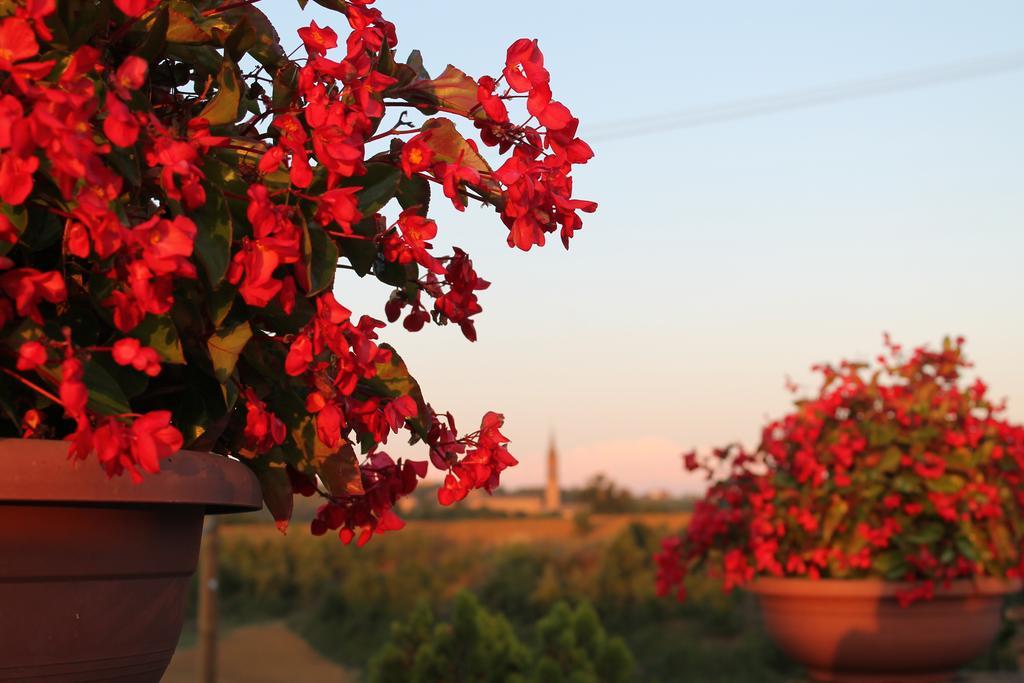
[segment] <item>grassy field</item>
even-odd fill
[[[500,518],[411,521],[405,530],[375,538],[365,548],[343,547],[333,535],[315,539],[298,523],[284,538],[269,524],[242,524],[221,526],[221,615],[225,625],[220,683],[289,683],[293,681],[360,681],[370,659],[391,637],[393,623],[406,621],[417,605],[425,605],[442,619],[450,617],[453,600],[460,591],[472,592],[488,612],[505,616],[521,637],[527,640],[536,621],[559,601],[592,604],[610,634],[624,638],[636,661],[634,683],[791,683],[800,680],[798,671],[767,641],[751,597],[741,592],[725,595],[713,581],[699,578],[688,580],[689,600],[684,604],[655,597],[652,556],[664,536],[685,526],[690,516],[685,513],[590,515],[584,524],[569,518]],[[194,625],[186,626],[182,649],[164,683],[183,683],[195,680]],[[1006,633],[997,649],[975,668],[990,670],[1012,668]]]
[[[574,519],[558,517],[502,518],[439,520],[412,520],[402,533],[414,533],[454,542],[490,545],[508,545],[568,541],[606,541],[620,533],[631,524],[643,524],[651,527],[682,528],[688,523],[691,513],[645,513],[616,515],[594,514],[587,517],[590,528],[584,533]],[[270,524],[240,524],[221,526],[224,538],[241,537],[256,539],[279,537],[280,533]],[[302,524],[296,524],[288,531],[289,536],[308,533]],[[393,535],[375,538],[373,543],[387,543],[389,538],[399,538]],[[328,534],[321,540],[337,543],[336,535]]]

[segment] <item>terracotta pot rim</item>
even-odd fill
[[[262,509],[262,498],[258,481],[250,469],[241,462],[215,454],[184,451],[161,461],[161,472],[156,475],[146,474],[141,484],[133,484],[128,476],[109,478],[93,458],[77,464],[68,463],[69,442],[37,439],[0,439],[0,504],[94,505],[99,506],[170,505],[190,505],[203,507],[211,514],[251,511]]]
[[[763,577],[757,579],[743,588],[756,596],[803,597],[818,597],[832,599],[896,598],[899,593],[917,587],[919,583],[890,581],[879,578],[851,579],[815,579],[800,577]],[[956,598],[981,595],[996,596],[1019,592],[1022,588],[1022,580],[1018,578],[1005,578],[982,576],[966,579],[958,579],[947,585],[937,582],[935,586],[935,598]]]

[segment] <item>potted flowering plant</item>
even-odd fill
[[[824,381],[817,395],[796,401],[793,412],[764,426],[760,446],[752,452],[733,444],[706,456],[684,455],[686,469],[705,472],[712,482],[682,536],[666,539],[657,558],[659,591],[684,593],[685,575],[698,571],[720,579],[726,590],[743,586],[757,597],[770,636],[819,681],[941,681],[984,652],[999,631],[1002,596],[1020,588],[1024,528],[1024,428],[1004,419],[1004,405],[991,402],[981,379],[967,385],[962,373],[970,366],[962,354],[962,339],[945,341],[941,349],[918,348],[908,356],[886,338],[887,351],[875,364],[846,362],[817,367]]]
[[[571,169],[593,156],[568,108],[554,99],[537,41],[517,40],[496,76],[471,77],[451,65],[432,79],[417,52],[399,62],[395,27],[367,0],[315,0],[345,20],[347,34],[314,24],[300,30],[302,49],[292,57],[254,0],[0,0],[0,438],[0,680],[157,681],[170,658],[181,627],[184,588],[195,564],[203,512],[268,508],[284,530],[295,493],[322,499],[312,533],[336,532],[344,543],[402,527],[392,508],[433,466],[445,474],[439,502],[450,505],[475,489],[493,490],[512,458],[499,413],[487,412],[477,430],[459,434],[452,416],[430,407],[396,351],[377,338],[385,322],[352,315],[336,295],[338,269],[384,284],[386,318],[410,331],[451,323],[474,341],[479,291],[487,287],[466,252],[435,253],[431,202],[449,201],[462,211],[471,200],[495,208],[508,231],[508,245],[528,250],[556,231],[566,246],[595,204],[573,198]],[[424,460],[394,460],[383,448],[401,432],[426,446]]]

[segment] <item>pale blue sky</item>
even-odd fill
[[[456,244],[470,252],[481,275],[495,283],[483,296],[479,343],[470,345],[452,328],[389,332],[436,407],[451,408],[465,430],[488,408],[503,411],[521,467],[506,478],[511,485],[540,481],[548,432],[555,431],[566,459],[564,478],[576,484],[597,469],[637,488],[685,487],[676,453],[683,448],[754,439],[764,418],[786,408],[785,375],[805,380],[812,362],[876,354],[884,329],[906,344],[940,340],[946,332],[968,336],[970,354],[997,395],[1009,397],[1012,416],[1024,420],[1024,70],[988,78],[625,140],[594,142],[597,158],[576,173],[577,193],[602,205],[566,253],[556,244],[524,255],[505,246],[505,229],[489,210],[439,211],[440,245]],[[498,73],[507,45],[519,37],[539,37],[558,97],[582,119],[581,136],[611,122],[1024,50],[1024,3],[985,1],[690,2],[677,0],[640,3],[521,0],[500,4],[453,0],[379,0],[378,6],[398,27],[401,54],[419,47],[432,74],[451,62],[475,76]],[[265,0],[262,6],[289,41],[298,26],[330,15],[312,4],[303,14],[289,0]],[[341,277],[337,296],[349,307],[381,317],[384,288]]]

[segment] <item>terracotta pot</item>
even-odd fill
[[[896,595],[909,584],[869,580],[760,579],[748,588],[756,597],[769,635],[784,653],[806,668],[813,680],[844,683],[937,683],[951,679],[957,670],[985,653],[992,644],[1001,626],[1003,597],[1021,589],[1020,580],[985,579],[957,581],[947,588],[937,588],[935,599],[901,607]]]
[[[108,479],[94,460],[73,467],[67,460],[67,442],[0,438],[0,681],[43,683],[158,683],[171,658],[182,628],[188,583],[196,565],[204,514],[256,510],[262,506],[258,481],[244,464],[209,454],[182,452],[162,462],[162,472],[134,486],[127,477]]]

